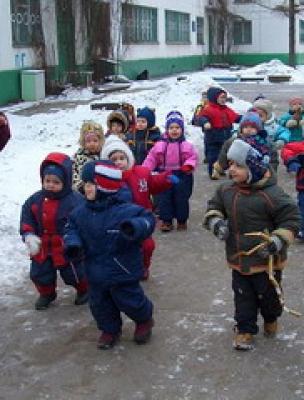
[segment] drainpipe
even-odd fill
[[[289,65],[293,67],[295,67],[295,4],[294,0],[289,0]]]

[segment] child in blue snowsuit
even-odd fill
[[[155,219],[152,212],[129,202],[131,198],[129,191],[123,187],[122,172],[109,160],[87,162],[82,171],[82,179],[85,183],[84,187],[86,199],[85,204],[76,209],[71,215],[67,226],[65,238],[66,254],[72,259],[78,256],[82,248],[84,252],[86,272],[88,277],[90,297],[89,301],[92,314],[99,328],[102,332],[97,346],[102,349],[109,349],[115,345],[121,334],[122,325],[121,312],[123,312],[136,323],[134,338],[135,342],[139,344],[146,343],[151,337],[153,322],[152,316],[153,306],[151,302],[145,295],[139,283],[143,273],[142,241],[151,236],[155,226]]]
[[[63,239],[63,232],[69,213],[77,206],[84,201],[80,194],[72,191],[72,161],[68,156],[62,153],[50,153],[41,164],[40,171],[42,183],[42,189],[30,196],[22,206],[20,233],[28,248],[31,259],[30,277],[37,289],[40,295],[35,304],[36,310],[43,310],[49,307],[50,303],[56,299],[56,291],[57,269],[66,284],[74,287],[77,292],[74,305],[84,304],[88,301],[87,284],[82,263],[78,260],[73,264],[69,263],[64,254]]]

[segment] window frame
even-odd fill
[[[304,21],[303,19],[299,19],[299,42],[300,44],[304,44]]]
[[[201,17],[197,16],[196,19],[196,43],[199,45],[204,45],[205,43],[204,26],[205,24],[204,17]]]
[[[34,45],[38,43],[37,38],[41,31],[41,22],[40,7],[39,3],[35,0],[11,0],[10,3],[11,8],[11,12],[10,16],[11,18],[12,40],[13,47],[34,47]],[[18,20],[20,21],[18,24]]]
[[[251,45],[252,43],[252,21],[250,20],[243,20],[239,21],[234,21],[233,26],[233,45],[237,46],[242,45]],[[241,29],[239,29],[240,33],[240,40],[236,40],[238,39],[238,36],[234,33],[236,33],[236,24],[239,24]],[[247,40],[246,35],[246,26],[250,26],[249,33],[249,37]]]
[[[122,42],[124,45],[137,44],[158,44],[158,9],[154,7],[149,7],[130,4],[124,3],[122,9]],[[142,29],[144,24],[146,25],[146,29]]]
[[[177,11],[173,10],[165,10],[165,32],[166,44],[172,45],[177,44],[187,44],[187,45],[191,44],[191,21],[190,14]]]

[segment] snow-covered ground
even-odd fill
[[[106,119],[109,111],[91,110],[90,104],[79,105],[74,109],[64,109],[64,101],[91,100],[95,102],[98,97],[88,89],[81,90],[71,89],[59,97],[46,99],[51,110],[53,100],[63,101],[63,108],[55,112],[25,116],[17,115],[13,112],[30,106],[34,103],[25,103],[3,108],[9,119],[13,138],[1,153],[0,174],[0,228],[1,236],[0,259],[1,286],[16,284],[26,277],[29,269],[29,262],[25,248],[18,234],[20,210],[22,204],[28,196],[40,188],[39,171],[39,165],[47,153],[54,151],[60,151],[72,155],[77,149],[80,126],[85,119],[93,119],[101,123],[106,129]],[[182,74],[186,79],[178,80],[176,76],[150,81],[134,82],[129,90],[109,94],[101,100],[105,102],[119,102],[124,101],[132,103],[136,108],[146,106],[155,107],[157,118],[157,123],[163,130],[166,114],[176,108],[184,114],[187,125],[188,138],[199,147],[202,147],[201,129],[190,126],[190,122],[194,108],[200,100],[201,92],[212,85],[220,86],[211,77],[218,73],[232,73],[228,70],[222,71],[212,69],[196,73]],[[242,69],[242,74],[258,74],[267,71],[273,74],[273,70],[292,74],[292,83],[304,83],[304,74],[299,70],[292,69],[276,61],[247,69]],[[242,113],[249,107],[250,103],[234,98],[231,107]]]

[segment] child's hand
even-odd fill
[[[41,243],[41,239],[37,236],[34,234],[28,234],[25,238],[24,240],[27,247],[31,256],[33,256],[37,255],[40,251]]]
[[[213,233],[219,240],[227,240],[229,236],[229,233],[228,222],[218,217],[213,217],[208,221],[209,228]]]
[[[203,126],[203,129],[206,130],[210,130],[211,129],[211,125],[210,122],[206,122]]]
[[[285,144],[284,140],[279,140],[281,139],[277,140],[273,143],[275,143],[275,147],[278,151],[279,150],[283,148]]]
[[[298,121],[295,120],[295,119],[291,119],[286,122],[286,127],[289,128],[293,128],[297,126],[298,125]]]
[[[172,182],[172,185],[177,185],[180,181],[180,180],[176,175],[172,174],[173,175],[169,175],[168,174],[167,179],[171,184]]]
[[[260,249],[258,252],[261,258],[267,258],[272,255],[278,254],[282,248],[284,243],[283,242],[278,236],[274,235],[270,237],[270,242],[267,243],[264,248]]]
[[[301,119],[299,122],[299,123],[303,128],[304,124],[304,119]]]

